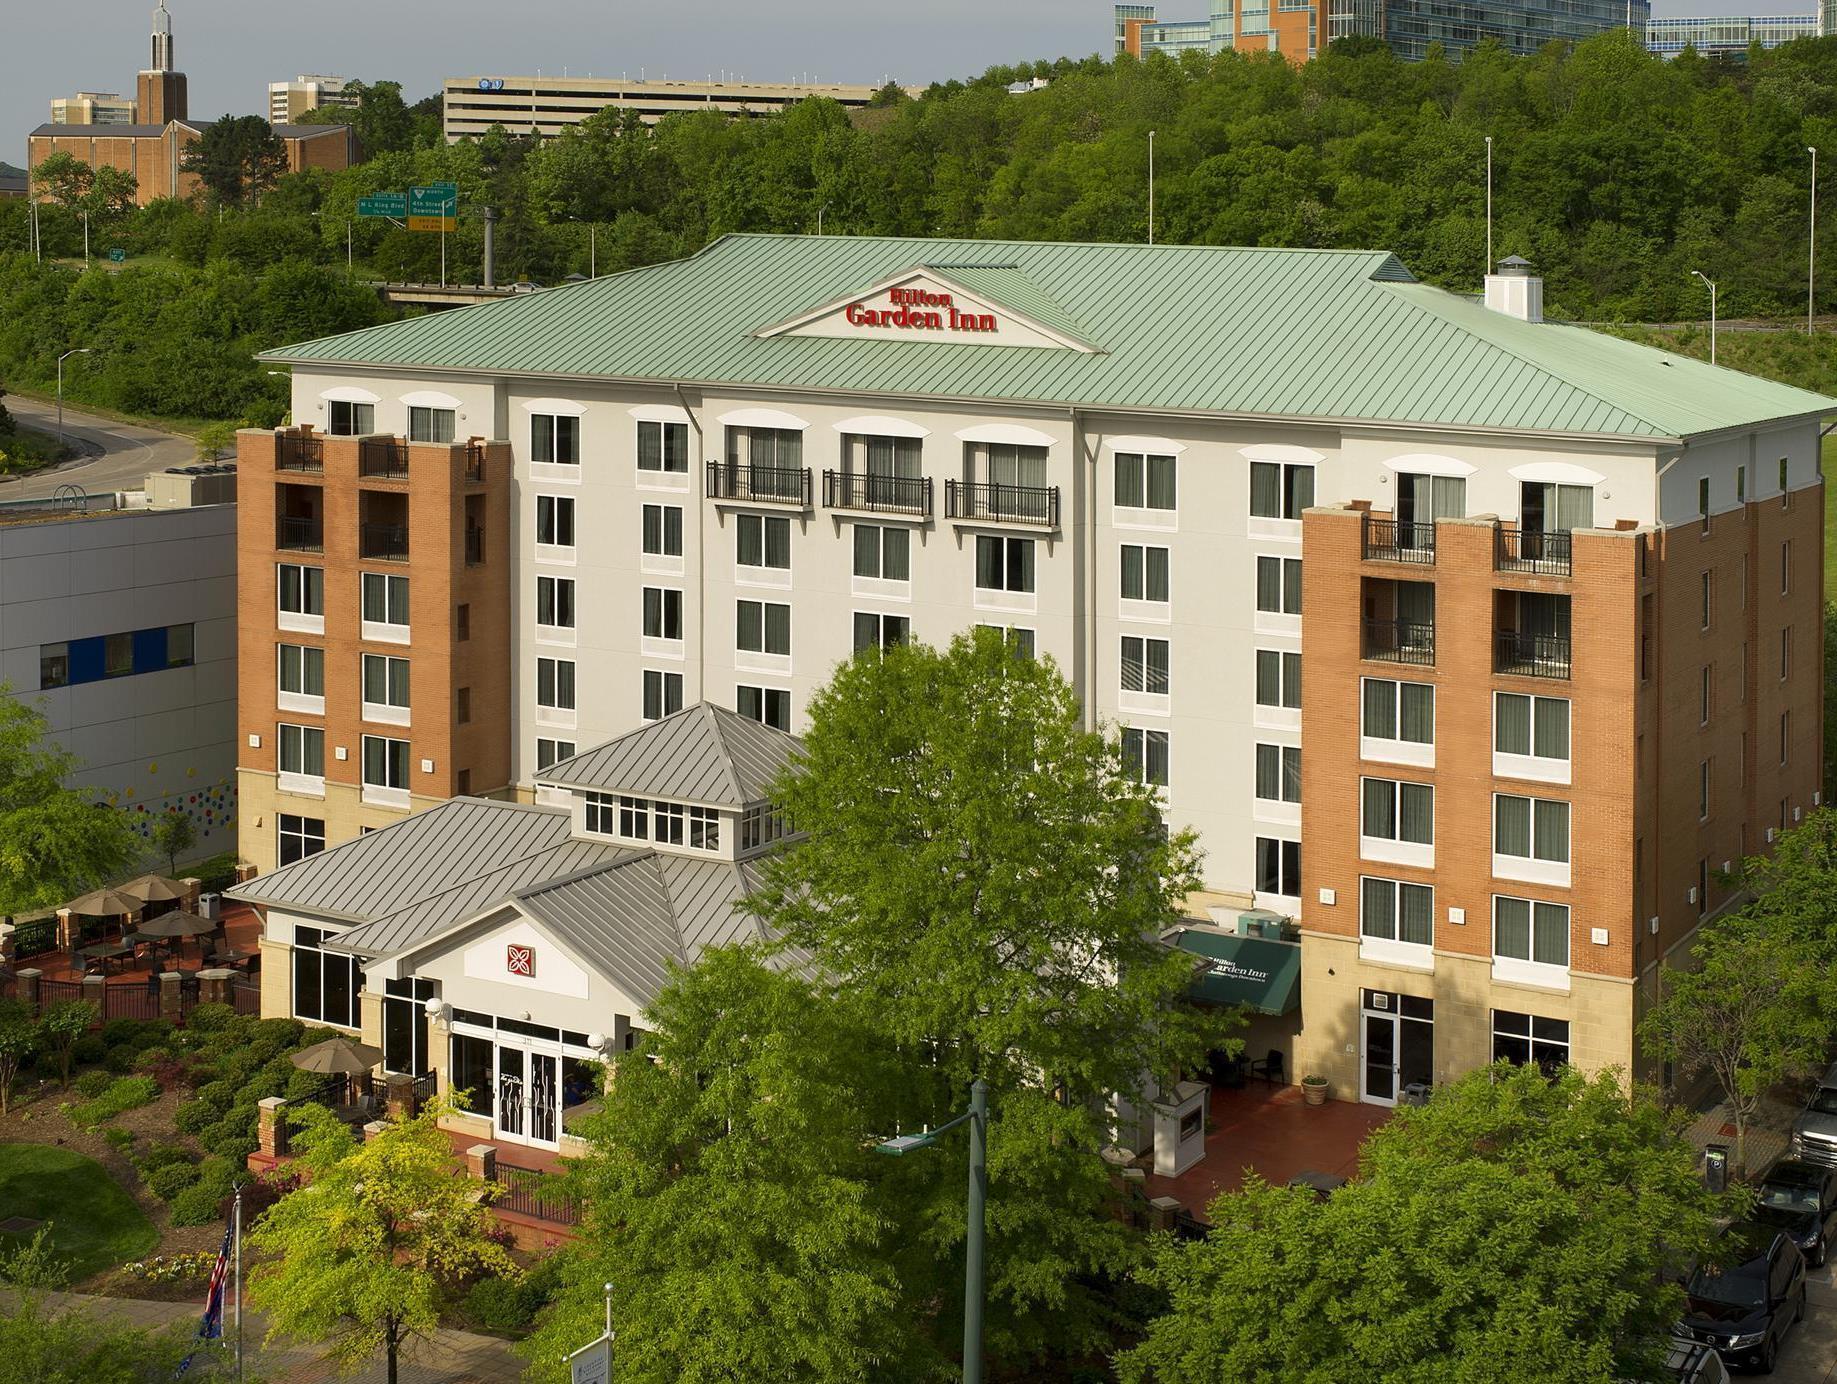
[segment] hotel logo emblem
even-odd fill
[[[534,978],[534,950],[532,946],[513,944],[508,944],[506,951],[506,967],[509,974]]]

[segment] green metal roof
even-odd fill
[[[279,363],[831,391],[911,397],[1667,439],[1837,410],[1837,400],[1568,325],[1525,322],[1415,281],[1391,254],[1364,251],[732,235],[688,258],[565,287],[406,320],[273,351],[262,358]],[[754,335],[922,265],[1098,351],[909,340]]]

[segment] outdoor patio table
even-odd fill
[[[100,963],[106,975],[110,963],[133,955],[134,949],[132,945],[125,943],[104,943],[81,948],[80,955]]]

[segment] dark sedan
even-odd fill
[[[1807,1276],[1804,1257],[1788,1236],[1772,1226],[1745,1221],[1728,1227],[1714,1257],[1698,1266],[1687,1284],[1688,1303],[1685,1317],[1676,1330],[1679,1335],[1713,1346],[1731,1368],[1750,1368],[1771,1374],[1785,1333],[1804,1316]]]
[[[1837,1234],[1837,1168],[1790,1158],[1778,1160],[1769,1168],[1757,1187],[1757,1199],[1750,1219],[1773,1226],[1787,1234],[1814,1267],[1825,1263],[1833,1236]]]

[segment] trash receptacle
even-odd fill
[[[1720,1193],[1726,1190],[1728,1178],[1728,1146],[1717,1144],[1710,1144],[1705,1148],[1703,1169],[1705,1184],[1711,1192]]]

